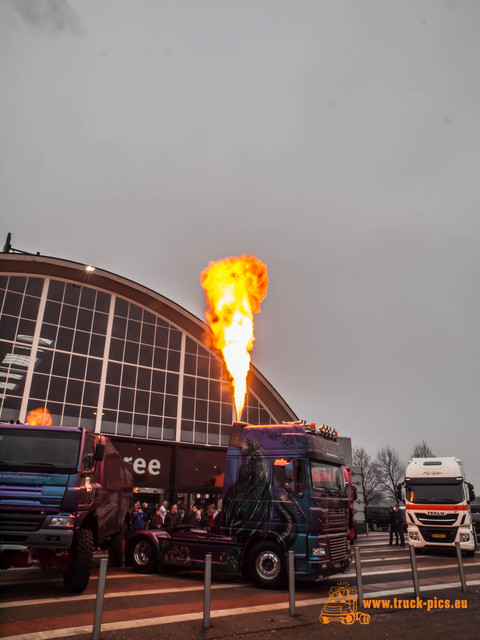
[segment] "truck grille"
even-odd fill
[[[432,544],[438,544],[453,543],[455,540],[457,532],[457,528],[450,529],[442,528],[433,528],[419,527],[420,532],[427,543]]]
[[[39,529],[45,518],[45,514],[43,513],[26,511],[0,511],[0,530],[5,532],[12,531],[35,531]]]
[[[457,519],[457,514],[451,514],[443,516],[439,515],[427,515],[423,513],[414,513],[419,522],[426,525],[444,525],[451,526],[456,523]]]
[[[346,554],[347,542],[346,535],[335,537],[328,537],[329,542],[330,554],[331,560],[336,561],[345,559]]]
[[[337,508],[339,509],[331,509],[325,510],[324,530],[329,532],[340,531],[344,531],[347,527],[347,513],[346,509]]]

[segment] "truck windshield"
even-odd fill
[[[338,466],[331,465],[326,463],[311,460],[310,464],[312,483],[312,487],[314,491],[327,493],[330,495],[344,495],[346,488],[342,468]]]
[[[74,473],[77,469],[81,433],[52,431],[26,427],[21,429],[0,428],[0,469],[48,472]]]
[[[465,500],[462,483],[458,483],[449,485],[445,484],[406,484],[406,500],[414,504],[458,504]]]

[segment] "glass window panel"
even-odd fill
[[[154,367],[158,369],[165,369],[166,367],[167,352],[165,349],[159,348],[155,348],[154,353]]]
[[[149,409],[149,405],[150,395],[148,392],[140,391],[137,390],[135,394],[135,413],[148,413]]]
[[[193,421],[185,420],[182,419],[181,428],[181,441],[186,442],[193,442]]]
[[[87,368],[86,379],[91,382],[99,382],[101,378],[102,366],[102,361],[93,358],[89,358],[88,361]]]
[[[44,321],[51,324],[58,324],[60,316],[61,308],[61,304],[57,302],[47,301],[46,303],[44,317]]]
[[[156,392],[164,392],[165,386],[165,373],[161,371],[154,370],[152,378],[152,390]]]
[[[221,405],[221,422],[225,424],[231,425],[233,422],[233,409],[231,404],[227,404],[223,403]]]
[[[169,349],[172,349],[180,351],[181,347],[181,339],[182,335],[180,331],[170,328],[169,341]]]
[[[179,378],[180,377],[176,374],[169,373],[167,374],[166,387],[166,393],[173,394],[178,394]]]
[[[198,356],[197,362],[198,366],[198,376],[204,377],[208,377],[209,373],[209,362],[208,358]]]
[[[209,402],[208,409],[208,419],[209,423],[220,423],[220,403],[214,402]]]
[[[91,334],[89,353],[92,356],[99,357],[103,357],[105,349],[105,337],[101,335]]]
[[[63,296],[65,287],[65,283],[58,281],[51,281],[48,292],[48,299],[61,302],[63,300]]]
[[[3,405],[1,416],[1,421],[8,421],[12,419],[14,420],[18,420],[18,413],[21,407],[21,397],[16,397],[10,395],[5,398]]]
[[[0,312],[3,307],[3,303],[5,298],[6,293],[5,290],[1,289],[0,290]]]
[[[155,393],[151,392],[150,409],[150,414],[157,415],[163,415],[163,409],[164,395],[159,393]]]
[[[64,411],[64,417],[69,416],[73,418],[77,418],[77,422],[78,424],[78,419],[80,416],[80,408],[81,407],[72,405],[70,406],[65,406]]]
[[[109,312],[111,296],[108,294],[101,291],[97,291],[96,306],[96,310],[102,312],[107,313]]]
[[[0,276],[0,287],[6,289],[6,288],[8,284],[8,276]]]
[[[197,353],[197,343],[189,337],[187,335],[186,339],[185,350],[187,354],[191,354],[196,355]]]
[[[48,393],[48,397],[49,401],[59,402],[60,403],[64,401],[66,384],[66,379],[60,377],[52,376],[50,379],[50,384]]]
[[[82,407],[81,409],[80,422],[81,426],[92,430],[95,428],[96,416],[94,408],[90,407]]]
[[[195,443],[200,443],[204,444],[206,443],[206,439],[207,425],[205,422],[195,422],[195,430],[194,439]]]
[[[26,293],[35,296],[40,297],[42,293],[44,280],[40,278],[29,277],[27,281]]]
[[[58,331],[56,346],[59,349],[66,351],[71,351],[73,342],[74,335],[74,331],[72,329],[68,329],[60,327]]]
[[[189,420],[193,420],[195,416],[195,403],[194,399],[188,398],[183,398],[182,407],[182,417]]]
[[[112,386],[110,385],[106,385],[105,389],[104,402],[104,406],[109,409],[115,409],[118,407],[119,387]]]
[[[141,345],[139,355],[139,364],[150,367],[152,366],[153,351],[153,347],[144,345]]]
[[[109,384],[120,385],[121,376],[121,372],[122,368],[120,364],[114,363],[109,363],[107,371],[107,383]]]
[[[209,358],[210,356],[209,352],[203,347],[199,345],[198,348],[198,355],[202,356],[203,357]]]
[[[51,341],[52,346],[56,346],[55,345],[57,334],[57,326],[53,325],[43,324],[40,335],[43,339]]]
[[[119,413],[119,420],[117,426],[117,435],[130,436],[131,436],[132,427],[131,424],[131,415],[130,417],[130,421],[126,422],[127,415],[122,414],[122,418],[121,418]]]
[[[160,327],[157,326],[155,343],[157,346],[161,346],[165,348],[168,346],[168,328]]]
[[[80,306],[89,309],[93,309],[95,304],[96,291],[94,289],[87,287],[82,287],[80,299]]]
[[[134,399],[134,391],[131,389],[122,388],[120,394],[120,400],[119,407],[121,411],[133,411]]]
[[[115,434],[116,430],[116,422],[117,416],[116,412],[104,412],[104,416],[102,416],[101,433],[106,434]]]
[[[148,345],[153,345],[154,342],[155,328],[153,325],[149,324],[143,324],[142,328],[141,337],[141,342]]]
[[[184,376],[183,396],[187,397],[195,397],[195,378],[194,378],[190,376]]]
[[[70,355],[62,353],[56,352],[54,356],[52,374],[60,376],[67,377],[70,359]]]
[[[93,322],[92,331],[98,334],[105,335],[107,330],[108,320],[108,315],[104,313],[95,312]]]
[[[140,419],[145,419],[146,421],[146,416],[134,416],[133,435],[135,437],[147,438],[147,427],[145,423],[145,425],[139,424]]]
[[[1,337],[7,340],[14,340],[16,336],[17,325],[18,323],[18,318],[9,316],[3,315],[0,319],[0,333]]]
[[[138,361],[139,345],[138,343],[127,341],[125,345],[124,361],[130,363],[137,364]]]
[[[85,357],[78,356],[76,355],[72,355],[70,364],[70,368],[69,377],[83,380],[85,377],[86,366],[87,360]]]
[[[180,353],[176,351],[169,351],[168,354],[168,370],[173,371],[179,371],[180,367]]]
[[[163,419],[159,417],[155,416],[149,416],[149,425],[148,434],[149,438],[161,439],[162,437],[163,423]]]
[[[144,311],[143,322],[146,323],[155,324],[155,315],[145,310]]]
[[[168,440],[174,440],[175,438],[176,424],[176,420],[171,418],[165,418],[163,425],[163,439]]]
[[[177,414],[177,407],[178,401],[177,396],[165,395],[164,414],[166,416],[175,417]]]
[[[67,327],[71,328],[75,327],[76,322],[77,308],[67,305],[63,305],[61,313],[60,322],[60,326]]]
[[[79,285],[74,284],[70,283],[66,283],[64,297],[64,302],[72,305],[77,306],[79,302],[81,289]]]
[[[141,321],[142,319],[143,313],[143,309],[140,307],[130,302],[129,317],[132,319]]]
[[[121,298],[116,298],[114,315],[117,316],[123,317],[127,317],[128,313],[128,302],[125,300]]]
[[[40,301],[39,299],[31,296],[25,296],[23,302],[21,314],[22,317],[28,319],[36,320],[38,314],[38,310]]]
[[[197,398],[208,400],[208,380],[198,378],[196,386],[197,386],[196,395]]]
[[[196,404],[195,412],[195,416],[196,420],[206,421],[207,419],[207,409],[208,405],[207,401],[197,399]]]
[[[112,329],[112,337],[125,338],[127,322],[125,318],[119,317],[114,317]]]
[[[84,331],[90,332],[92,326],[93,316],[93,312],[88,309],[84,309],[80,308],[78,312],[77,321],[77,328],[78,328]]]
[[[98,402],[99,388],[99,384],[90,382],[86,382],[84,387],[83,404],[91,406],[97,406]]]
[[[124,342],[125,341],[113,338],[112,337],[111,342],[109,358],[113,360],[121,361],[123,360]]]
[[[47,391],[49,379],[48,375],[34,374],[32,380],[32,384],[30,394],[31,398],[46,399],[47,395]]]
[[[10,276],[9,285],[8,285],[10,290],[22,293],[24,292],[26,283],[26,277],[16,276]]]
[[[220,383],[216,380],[210,380],[209,385],[209,397],[210,401],[220,401],[221,397],[220,396]]]
[[[131,366],[127,365],[124,365],[122,375],[122,387],[135,387],[136,377],[136,367]]]
[[[53,352],[49,350],[42,350],[37,351],[37,361],[35,365],[35,370],[36,372],[49,374],[51,369],[51,365],[53,356]]]
[[[150,390],[152,371],[143,367],[139,367],[137,374],[137,388],[143,390]]]
[[[221,433],[220,444],[222,446],[228,446],[230,437],[230,435],[229,431],[225,431],[223,429]]]
[[[269,424],[271,423],[271,419],[269,413],[264,408],[260,408],[260,410],[259,414],[260,420],[259,424]]]
[[[75,380],[69,380],[67,385],[66,402],[68,404],[81,404],[82,395],[83,387],[83,382]]]
[[[76,353],[88,354],[89,346],[90,334],[82,331],[77,330],[75,334],[73,349]]]
[[[22,303],[23,299],[21,294],[10,292],[6,292],[3,310],[3,314],[8,314],[14,316],[19,316]]]
[[[196,365],[197,357],[193,355],[187,353],[185,356],[184,372],[187,374],[196,375]]]
[[[33,340],[36,324],[33,320],[20,319],[18,324],[16,342],[23,342],[28,344],[32,344]]]
[[[210,425],[209,424],[208,431],[208,444],[213,445],[219,445],[220,436],[219,435],[219,427],[215,428]]]

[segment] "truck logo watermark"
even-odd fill
[[[329,599],[322,609],[318,620],[324,624],[328,624],[332,622],[339,622],[342,624],[351,625],[358,621],[361,624],[370,624],[370,615],[357,611],[357,589],[353,587],[347,582],[341,582],[329,589]]]

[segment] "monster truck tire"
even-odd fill
[[[71,563],[69,569],[63,573],[64,589],[67,593],[79,593],[83,592],[88,584],[89,580],[93,557],[94,546],[93,533],[87,529],[80,529],[75,536],[71,550]]]
[[[286,566],[284,556],[279,546],[273,542],[265,541],[254,546],[250,552],[248,559],[248,564],[249,574],[257,585],[264,588],[277,588],[284,585],[286,578]]]
[[[126,528],[124,525],[120,531],[112,536],[108,549],[108,563],[110,567],[123,567],[124,563],[124,550],[125,542]]]
[[[159,569],[159,561],[155,544],[152,539],[143,536],[132,541],[131,541],[127,549],[127,564],[131,567],[134,572],[141,573],[152,573]]]

